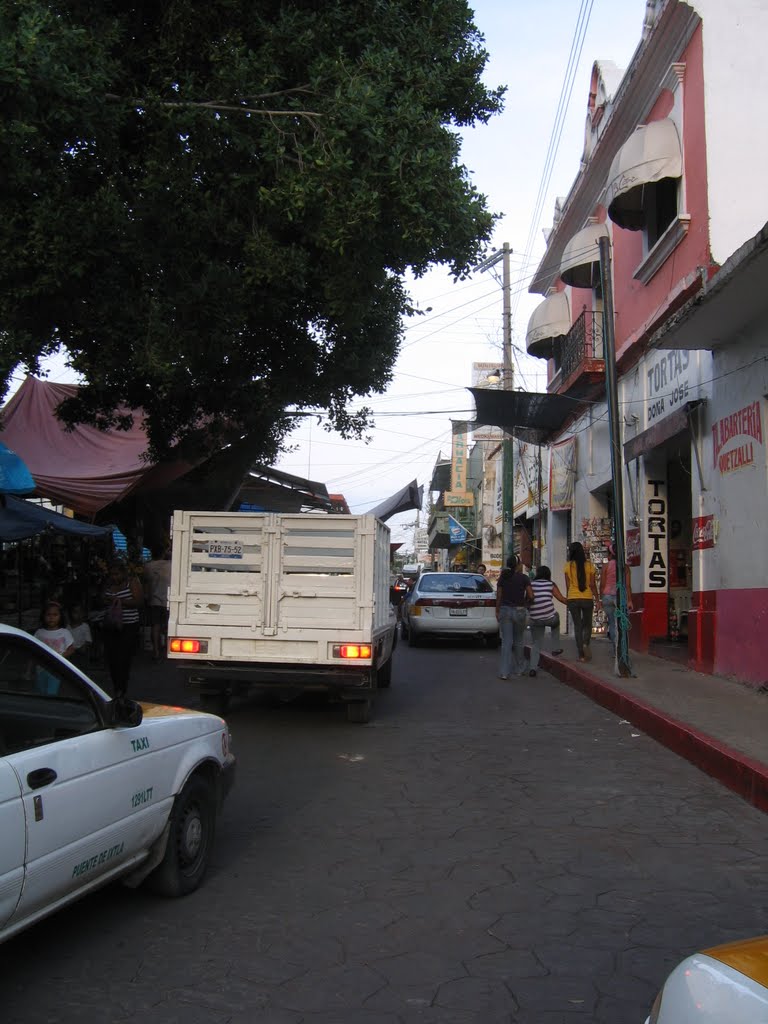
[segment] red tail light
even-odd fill
[[[197,654],[206,654],[208,650],[208,642],[199,640],[198,639],[173,637],[169,642],[169,648],[172,653]]]
[[[370,659],[372,655],[372,646],[364,644],[344,644],[340,645],[334,645],[333,652],[334,657],[351,660],[366,659]]]

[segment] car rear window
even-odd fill
[[[441,573],[422,577],[418,586],[419,592],[424,593],[492,593],[493,589],[486,579],[479,575],[455,573]]]

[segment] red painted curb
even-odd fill
[[[632,723],[645,733],[711,776],[763,812],[768,812],[768,767],[729,746],[591,674],[580,667],[548,656],[542,652],[540,656],[542,667],[556,678],[582,693],[608,710]]]

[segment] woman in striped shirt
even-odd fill
[[[131,664],[138,643],[139,623],[139,610],[143,603],[143,587],[135,577],[129,577],[127,567],[122,560],[117,559],[111,563],[103,595],[104,604],[103,637],[105,654],[115,696],[125,696],[129,679]]]
[[[530,664],[529,676],[536,677],[542,643],[547,625],[551,630],[552,655],[556,656],[562,653],[560,646],[560,617],[554,606],[553,597],[562,603],[567,604],[566,598],[562,594],[556,584],[552,583],[550,567],[539,566],[531,586],[534,596],[533,602],[529,607],[529,621],[531,633]]]

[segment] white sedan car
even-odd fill
[[[402,629],[410,644],[415,647],[423,638],[451,637],[484,639],[491,648],[499,645],[499,625],[496,616],[496,595],[494,589],[482,575],[469,572],[423,572],[406,598],[402,615]]]
[[[696,953],[686,958],[671,972],[656,999],[646,1024],[764,1024],[768,1019],[768,935],[729,943]]]
[[[0,624],[0,942],[114,878],[135,886],[144,880],[161,895],[183,895],[194,890],[202,879],[210,859],[218,810],[233,778],[235,764],[226,723],[214,715],[122,699],[114,700],[76,668],[27,633]]]

